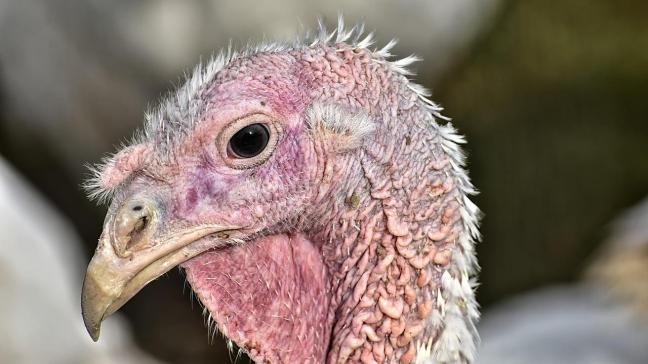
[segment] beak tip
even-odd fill
[[[87,331],[89,335],[95,343],[99,340],[101,324],[103,317],[99,320],[94,320],[87,316],[84,311],[83,318],[84,324]]]
[[[94,342],[98,342],[98,341],[100,334],[100,328],[97,326],[92,328],[88,327],[87,326],[87,330],[90,336]]]
[[[101,292],[93,279],[89,279],[90,277],[86,276],[84,280],[81,298],[81,311],[85,327],[89,335],[95,343],[99,340],[101,324],[104,318],[108,304],[99,292]]]

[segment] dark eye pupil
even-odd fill
[[[235,156],[241,158],[251,158],[261,153],[267,145],[269,140],[269,132],[265,125],[256,123],[246,126],[234,134],[230,140],[229,145],[230,145],[230,149]]]

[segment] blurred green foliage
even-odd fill
[[[476,200],[485,213],[483,228],[484,240],[478,248],[479,259],[483,269],[481,276],[480,301],[486,305],[507,295],[548,283],[576,278],[605,233],[605,225],[624,208],[639,200],[648,193],[648,1],[575,0],[550,2],[538,0],[507,2],[488,31],[454,71],[449,73],[436,89],[434,99],[440,101],[461,131],[468,135],[469,164],[472,176],[481,193]]]

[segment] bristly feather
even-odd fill
[[[87,196],[90,200],[94,201],[99,205],[107,204],[111,201],[117,191],[117,188],[107,186],[102,180],[103,173],[114,163],[117,152],[103,156],[100,163],[93,164],[87,163],[86,167],[88,171],[88,176],[82,184],[81,186],[86,192]],[[122,150],[129,145],[136,144],[139,139],[140,132],[138,130],[130,143],[122,142],[117,150],[118,151]]]
[[[434,124],[441,139],[441,147],[450,159],[450,164],[457,181],[459,192],[460,215],[464,226],[463,232],[458,236],[458,248],[460,253],[454,260],[460,275],[453,277],[448,270],[443,274],[441,282],[443,292],[439,290],[437,296],[437,308],[440,314],[435,325],[443,328],[439,337],[434,340],[432,338],[427,342],[419,342],[415,364],[473,362],[479,337],[475,325],[479,318],[478,304],[474,294],[477,284],[474,276],[479,269],[474,249],[476,242],[482,238],[478,228],[478,224],[481,217],[481,212],[468,196],[478,194],[464,168],[466,163],[466,155],[459,146],[465,143],[465,138],[458,134],[452,123],[442,126]]]

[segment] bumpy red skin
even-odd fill
[[[193,129],[162,149],[154,139],[145,145],[144,166],[121,168],[141,171],[132,176],[126,194],[145,192],[163,200],[167,218],[187,225],[210,222],[243,226],[245,244],[209,251],[184,263],[188,281],[216,321],[220,330],[258,361],[275,363],[414,362],[419,342],[434,342],[443,328],[433,318],[444,272],[449,271],[455,278],[461,274],[453,264],[453,254],[460,254],[457,237],[466,232],[458,209],[463,202],[455,185],[459,182],[436,129],[430,126],[435,122],[418,95],[407,87],[407,78],[372,58],[371,53],[343,44],[321,46],[277,53],[262,53],[232,61],[218,75],[203,96],[208,101]],[[225,164],[214,143],[220,130],[233,120],[254,113],[266,114],[282,123],[283,135],[271,157],[264,164],[248,169],[233,169]],[[344,137],[307,122],[308,109],[316,102],[337,105],[350,112],[360,111],[369,115],[376,129],[359,148],[346,149]]]

